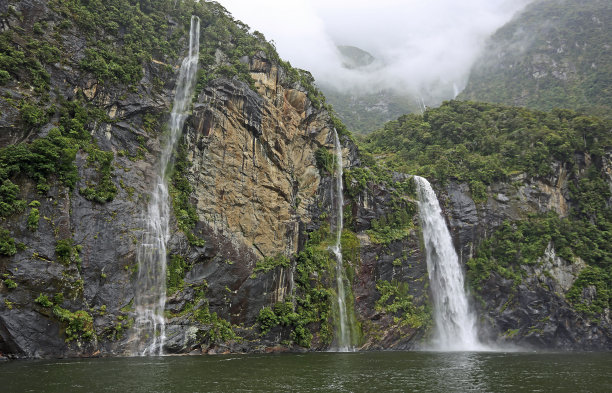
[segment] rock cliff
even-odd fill
[[[7,75],[1,87],[3,205],[0,306],[0,353],[16,357],[51,357],[129,354],[133,351],[134,289],[138,266],[136,252],[143,233],[146,208],[171,105],[180,56],[186,50],[184,9],[133,9],[130,2],[117,2],[115,11],[97,3],[32,2],[12,2],[0,8]],[[333,343],[335,282],[327,243],[333,231],[332,184],[334,165],[329,159],[337,123],[322,104],[308,74],[282,63],[264,40],[249,35],[216,4],[195,5],[193,10],[202,20],[203,52],[196,97],[174,160],[170,184],[172,200],[172,234],[168,247],[167,352],[200,352],[261,350],[272,347],[326,349]],[[367,328],[364,339],[356,335],[357,346],[365,339],[371,349],[407,345],[416,330],[406,324],[388,333],[397,324],[384,304],[375,305],[383,281],[389,285],[387,298],[391,303],[400,284],[416,277],[421,281],[400,296],[416,296],[421,307],[427,302],[422,292],[425,272],[418,255],[418,235],[412,215],[402,225],[413,228],[385,243],[369,241],[370,222],[412,202],[392,197],[393,189],[381,184],[359,191],[346,207],[355,218],[355,226],[342,237],[347,249],[344,262],[351,267],[347,280],[357,283],[353,296],[357,312],[350,317],[359,332],[358,320]],[[135,12],[138,17],[160,26],[154,33],[176,44],[175,54],[152,51],[131,69],[119,66],[116,50],[126,50],[131,35],[140,29],[128,24],[117,30],[112,19],[99,30],[92,33],[86,23],[97,6],[100,12]],[[341,136],[347,168],[360,165],[358,150],[346,132]],[[101,40],[117,35],[124,41],[90,50],[94,36]],[[235,56],[241,38],[261,48],[243,56]],[[25,55],[27,70],[18,70],[8,59],[18,63]],[[225,28],[234,34],[228,43],[219,37]],[[267,309],[273,318],[265,319]]]
[[[134,302],[138,245],[142,242],[148,204],[167,127],[180,59],[187,49],[186,30],[192,12],[202,20],[200,68],[192,109],[176,149],[168,182],[172,205],[168,254],[165,351],[169,353],[214,353],[233,351],[326,350],[335,345],[337,319],[334,256],[330,250],[337,228],[334,192],[337,164],[333,152],[336,131],[341,142],[344,167],[344,230],[341,236],[353,345],[364,350],[420,348],[427,339],[432,327],[428,280],[415,199],[415,186],[410,176],[386,169],[375,157],[361,151],[314,86],[312,77],[282,61],[268,42],[231,17],[215,2],[142,3],[136,1],[76,2],[30,0],[0,4],[0,283],[0,354],[15,357],[61,357],[130,355],[134,349]],[[517,265],[525,279],[516,284],[517,271],[494,271],[482,281],[472,280],[481,318],[490,340],[571,349],[610,348],[609,308],[599,308],[602,288],[598,281],[577,295],[574,282],[585,278],[586,265],[553,242],[545,243],[537,260]],[[563,219],[579,206],[572,187],[595,168],[607,177],[606,186],[612,191],[612,153],[608,152],[593,165],[590,154],[577,156],[578,172],[559,162],[550,177],[516,174],[512,182],[495,182],[486,189],[486,198],[474,198],[471,186],[457,179],[436,183],[462,260],[470,272],[484,245],[511,221],[520,221],[529,213],[555,212]]]
[[[563,221],[578,209],[579,202],[570,190],[581,175],[596,167],[587,153],[575,156],[578,167],[574,172],[567,163],[556,162],[553,166],[554,170],[547,178],[530,177],[520,173],[510,182],[494,183],[488,187],[486,200],[478,203],[473,201],[468,185],[464,183],[450,182],[443,191],[449,222],[462,263],[468,266],[476,308],[480,317],[483,338],[498,345],[517,345],[524,348],[554,348],[568,350],[609,350],[612,346],[612,324],[609,307],[591,308],[597,301],[597,294],[607,298],[606,286],[587,285],[581,288],[578,297],[571,297],[572,288],[580,283],[581,274],[590,270],[580,256],[568,254],[560,256],[558,247],[564,247],[563,239],[557,238],[554,233],[559,228],[548,228],[536,233],[538,240],[529,242],[539,250],[530,258],[518,258],[507,267],[515,270],[516,275],[498,269],[481,281],[476,277],[479,266],[474,262],[478,257],[499,246],[498,239],[513,242],[520,251],[521,246],[528,246],[524,241],[508,236],[508,231],[522,232],[520,236],[530,237],[530,225],[538,226],[540,218],[545,225],[564,227],[568,223]],[[581,241],[575,234],[569,239],[574,245]],[[604,171],[609,152],[603,157]],[[600,272],[600,279],[605,281],[605,273]],[[555,217],[549,222],[541,217]],[[485,242],[493,237],[493,244]],[[538,224],[522,224],[534,221]],[[594,249],[599,246],[590,244]]]

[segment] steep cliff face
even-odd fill
[[[2,129],[2,224],[0,260],[0,353],[16,357],[49,357],[130,354],[134,349],[134,288],[138,271],[137,251],[144,234],[146,210],[165,134],[181,54],[186,50],[186,25],[191,11],[200,17],[203,31],[197,93],[175,156],[169,181],[172,206],[168,264],[166,316],[167,352],[199,352],[263,350],[271,347],[325,349],[333,345],[336,314],[334,272],[329,244],[335,231],[333,142],[336,122],[322,105],[309,75],[283,64],[262,38],[250,36],[215,3],[192,4],[194,10],[163,4],[138,8],[134,2],[120,1],[110,4],[33,1],[11,3],[2,9],[3,72],[0,125]],[[367,187],[355,187],[344,208],[350,223],[342,237],[348,281],[356,287],[349,295],[355,345],[370,348],[407,347],[428,326],[425,270],[419,252],[413,202],[388,184],[368,180]],[[164,51],[151,43],[150,54],[133,59],[119,58],[145,25],[160,45],[170,42],[177,46]],[[340,129],[345,167],[360,168],[360,156],[352,140]],[[146,22],[115,26],[116,14],[132,13]],[[93,11],[105,16],[98,29],[89,29]],[[418,323],[401,318],[407,310],[423,319]],[[372,220],[382,220],[372,235]],[[250,53],[240,54],[247,40]],[[392,227],[399,233],[384,237]],[[416,278],[418,283],[408,287],[405,283]],[[392,218],[403,209],[401,220]],[[23,40],[15,31],[25,31]]]
[[[467,183],[450,182],[443,192],[450,226],[463,264],[466,264],[485,340],[503,345],[514,344],[525,347],[583,350],[609,350],[612,346],[612,327],[607,300],[607,285],[585,284],[583,276],[591,270],[578,253],[559,253],[560,249],[569,245],[558,235],[569,223],[568,219],[576,213],[581,202],[571,190],[583,175],[596,167],[587,153],[575,156],[578,168],[573,169],[566,163],[557,162],[551,175],[545,178],[535,178],[519,174],[509,182],[494,183],[487,187],[486,201],[474,203]],[[491,253],[502,268],[479,277],[482,266],[478,258],[492,258]],[[571,249],[585,240],[573,234],[567,237]],[[505,264],[498,251],[512,254]],[[606,271],[598,271],[600,283],[606,281]],[[605,298],[605,307],[596,306],[600,298]],[[600,244],[590,243],[588,247],[599,248]],[[533,246],[536,250],[533,254],[526,248]],[[606,189],[611,185],[608,178]]]

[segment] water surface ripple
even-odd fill
[[[612,353],[536,353],[436,352],[371,352],[367,353],[327,353],[199,356],[91,359],[42,361],[13,361],[0,364],[1,392],[285,392],[575,392],[609,392],[612,385]]]

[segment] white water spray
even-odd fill
[[[344,205],[343,190],[343,164],[342,149],[337,132],[334,128],[334,135],[336,160],[337,168],[335,190],[337,207],[336,244],[331,248],[336,258],[337,304],[338,302],[339,326],[337,348],[338,352],[348,352],[353,351],[347,314],[346,303],[346,296],[343,276],[344,278],[343,260],[341,242],[341,237],[343,229],[343,209]]]
[[[156,182],[151,195],[145,219],[146,225],[142,241],[137,251],[138,267],[138,276],[136,284],[135,305],[137,315],[135,323],[135,353],[142,355],[162,355],[165,338],[165,320],[164,313],[166,298],[166,245],[169,238],[169,221],[170,211],[167,178],[167,172],[174,148],[181,135],[194,90],[199,53],[200,19],[192,15],[190,33],[189,54],[182,62],[179,73],[173,106],[169,122],[170,134],[162,149]]]
[[[470,351],[487,349],[478,341],[477,334],[476,318],[470,309],[464,286],[464,276],[437,198],[428,181],[421,177],[415,176],[419,199],[419,210],[426,253],[426,257],[430,283],[434,302],[434,317],[436,325],[435,349],[441,350]]]

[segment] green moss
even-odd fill
[[[504,333],[504,337],[511,339],[517,336],[519,332],[519,329],[509,329]]]

